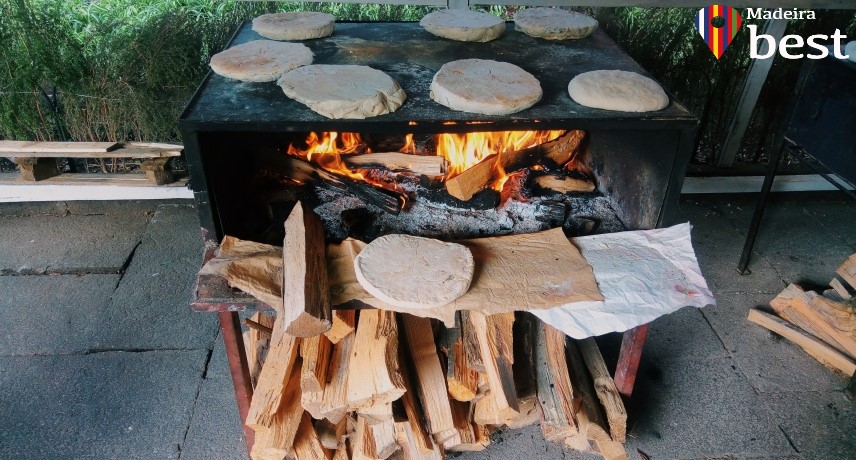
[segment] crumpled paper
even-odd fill
[[[689,222],[662,229],[632,231],[582,237],[572,239],[591,266],[604,299],[603,301],[581,301],[546,310],[530,311],[543,321],[576,339],[629,330],[686,306],[702,307],[716,303],[701,272],[692,246]]]

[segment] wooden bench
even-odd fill
[[[162,185],[174,182],[174,177],[167,167],[171,159],[181,155],[184,146],[171,144],[130,142],[125,143],[109,142],[50,142],[28,141],[0,141],[0,157],[7,157],[17,165],[19,173],[19,180],[27,182],[40,181],[62,174],[57,166],[57,158],[122,158],[143,159],[140,169],[145,173],[148,183],[155,185]]]

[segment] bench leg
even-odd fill
[[[174,178],[172,172],[167,169],[167,165],[173,159],[170,157],[159,158],[147,159],[142,162],[140,169],[145,172],[146,177],[148,181],[156,185],[162,185],[174,182]]]
[[[253,391],[251,383],[245,348],[244,347],[239,315],[235,312],[220,312],[218,315],[227,358],[231,374],[241,422],[247,446],[249,452],[252,448],[254,441],[254,431],[244,424],[248,414]]]
[[[60,174],[56,159],[52,158],[15,158],[13,161],[18,167],[21,179],[25,181],[40,181]]]
[[[649,325],[645,324],[624,332],[615,373],[614,380],[619,393],[626,399],[630,397],[632,393],[641,357],[642,349],[644,345]]]

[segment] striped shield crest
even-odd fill
[[[695,23],[697,29],[707,45],[717,59],[721,57],[728,46],[736,35],[742,23],[742,18],[740,14],[736,9],[729,6],[716,4],[708,6],[699,10],[696,16]],[[715,27],[712,20],[720,16],[725,22],[719,27]]]

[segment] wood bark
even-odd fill
[[[384,169],[396,172],[405,172],[422,175],[431,176],[441,176],[446,174],[446,161],[444,157],[438,156],[416,155],[397,152],[380,152],[378,153],[369,153],[358,155],[342,155],[341,157],[346,165],[351,169],[369,169],[373,168]]]
[[[283,245],[283,269],[282,296],[284,308],[283,323],[288,333],[298,337],[310,337],[320,335],[332,327],[332,312],[330,303],[329,286],[326,258],[326,248],[323,224],[320,218],[310,209],[297,202],[284,224],[285,234]]]

